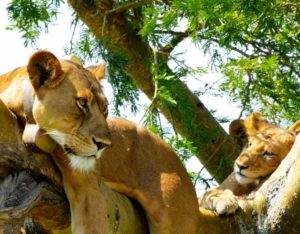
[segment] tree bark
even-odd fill
[[[227,162],[234,160],[239,152],[237,147],[232,140],[210,113],[196,95],[191,92],[185,84],[178,79],[174,79],[163,84],[177,103],[177,105],[170,106],[163,102],[158,101],[159,108],[166,118],[174,127],[176,131],[193,143],[197,150],[197,156],[204,166],[214,177],[219,182],[223,181],[230,173],[232,169],[232,163]],[[93,1],[79,0],[68,0],[69,3],[81,19],[89,28],[111,54],[126,56],[128,60],[126,71],[140,90],[145,93],[151,101],[155,91],[150,69],[149,61],[153,60],[153,54],[149,44],[144,41],[138,33],[138,29],[133,29],[129,24],[126,17],[126,12],[114,9],[115,3],[113,0],[97,0]],[[167,65],[168,56],[162,58]],[[170,71],[170,75],[175,75]]]

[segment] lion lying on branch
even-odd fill
[[[18,118],[25,128],[28,123],[36,124],[57,143],[52,143],[42,135],[37,139],[37,145],[46,151],[51,152],[54,160],[62,172],[65,191],[71,206],[72,226],[73,233],[101,233],[106,234],[110,232],[99,186],[102,180],[111,188],[136,200],[142,205],[148,220],[150,233],[166,234],[186,233],[190,234],[197,233],[200,218],[195,190],[185,170],[177,156],[167,144],[144,128],[126,120],[118,118],[107,118],[107,101],[96,78],[102,75],[103,67],[85,69],[81,66],[71,61],[59,61],[52,53],[45,51],[41,51],[34,54],[30,59],[27,67],[19,68],[0,77],[0,98]],[[220,187],[205,194],[201,205],[212,210],[216,210],[219,214],[228,213],[233,213],[238,207],[236,195],[247,194],[259,185],[262,179],[274,171],[289,151],[295,140],[296,135],[299,131],[299,121],[286,131],[268,123],[259,113],[255,113],[246,120],[234,121],[231,127],[231,134],[241,146],[248,142],[241,154],[235,162],[234,177],[228,177]],[[25,133],[24,139],[28,138]]]
[[[177,156],[171,148],[158,137],[148,131],[144,128],[124,119],[116,118],[107,118],[107,101],[96,78],[103,67],[87,69],[71,61],[59,61],[52,53],[45,51],[40,51],[32,55],[27,66],[5,74],[0,77],[0,97],[7,106],[18,118],[25,128],[27,123],[35,123],[61,147],[47,145],[44,149],[51,153],[63,176],[64,188],[71,207],[72,232],[80,234],[100,233],[107,234],[111,232],[108,227],[105,207],[101,206],[103,198],[99,188],[102,179],[110,188],[138,201],[145,211],[149,225],[150,233],[165,234],[196,233],[199,219],[198,202],[194,188],[185,169]],[[24,139],[29,137],[24,135]]]
[[[236,120],[231,123],[230,128],[230,134],[238,145],[242,148],[242,152],[235,161],[234,166],[234,172],[221,184],[219,188],[211,190],[204,194],[200,205],[205,208],[216,211],[219,214],[230,214],[235,212],[239,206],[238,203],[238,197],[235,195],[246,195],[258,188],[262,183],[271,173],[277,169],[281,162],[287,155],[295,142],[296,136],[300,131],[300,120],[287,129],[282,129],[270,123],[258,112],[254,112],[247,120]]]

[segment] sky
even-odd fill
[[[0,64],[0,75],[17,67],[24,66],[26,65],[30,56],[38,49],[46,49],[52,52],[59,58],[67,58],[64,53],[64,47],[69,44],[72,32],[70,28],[71,16],[71,12],[66,4],[62,8],[57,20],[54,24],[49,26],[48,34],[42,34],[35,47],[34,48],[30,46],[26,48],[20,34],[16,31],[9,31],[5,29],[9,24],[6,9],[9,0],[0,0]],[[199,97],[206,107],[210,109],[217,110],[216,116],[227,116],[233,119],[239,116],[239,110],[225,98],[216,98],[211,95],[207,94]],[[207,57],[205,57],[199,48],[194,45],[191,41],[187,40],[178,47],[176,52],[183,52],[180,58],[184,59],[186,64],[192,67],[200,66],[205,67],[207,63]],[[201,165],[197,159],[193,158],[188,162],[187,166],[190,171],[200,171]],[[218,73],[210,73],[201,77],[202,81],[207,79],[215,81],[221,78],[222,75]],[[125,117],[135,122],[139,123],[144,113],[140,111],[140,115],[136,116],[131,115],[131,113],[127,111]],[[104,86],[104,92],[110,99],[112,93],[109,85],[105,81]],[[199,85],[190,81],[187,84],[192,91]],[[146,106],[149,102],[142,94],[141,99],[142,105]],[[228,127],[228,123],[222,126],[227,131]]]
[[[7,5],[10,2],[7,0],[1,0],[0,3],[0,51],[1,51],[0,58],[0,75],[15,68],[19,66],[23,66],[27,64],[28,59],[32,53],[33,54],[36,49],[31,47],[25,48],[23,41],[19,33],[15,31],[9,31],[4,29],[9,25],[6,9]],[[49,34],[43,34],[37,44],[37,48],[50,50],[52,52],[58,57],[60,58],[64,56],[63,48],[69,42],[70,38],[69,36],[71,32],[69,25],[71,19],[71,15],[66,5],[63,8],[63,14],[60,15],[56,24],[49,27]]]

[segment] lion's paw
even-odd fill
[[[205,194],[202,200],[202,202],[201,206],[207,209],[213,210],[217,212],[219,214],[233,214],[238,208],[238,201],[236,196],[230,190],[226,190],[214,189]]]

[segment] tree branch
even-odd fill
[[[222,171],[218,170],[220,161],[226,159],[233,160],[240,150],[235,146],[232,140],[226,133],[197,97],[191,92],[185,84],[178,79],[164,84],[172,96],[176,98],[179,104],[173,106],[169,106],[163,102],[159,102],[160,104],[159,108],[170,123],[172,123],[176,131],[193,143],[198,152],[197,155],[201,162],[206,162],[213,153],[214,156],[207,165],[207,169],[214,175],[219,182],[223,180],[231,171],[231,166],[225,167]],[[134,30],[129,25],[125,16],[118,14],[112,14],[106,15],[99,13],[111,10],[107,5],[112,5],[113,1],[110,1],[111,4],[101,4],[102,1],[98,1],[96,10],[99,14],[93,14],[95,7],[94,5],[87,5],[87,2],[82,0],[69,0],[70,4],[82,20],[102,43],[107,50],[112,54],[126,56],[128,60],[128,64],[126,68],[126,72],[133,80],[139,89],[143,92],[152,100],[155,88],[152,80],[152,76],[149,61],[153,60],[152,50],[148,44],[136,32],[139,30]],[[217,153],[215,152],[218,145],[224,141],[226,142]],[[161,58],[163,64],[167,64],[168,56]],[[167,69],[168,75],[173,76],[177,76],[169,69]]]

